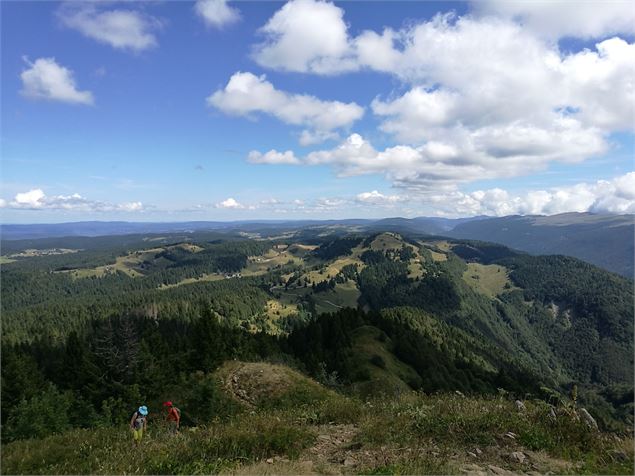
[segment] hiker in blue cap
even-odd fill
[[[135,446],[138,446],[142,438],[144,431],[147,430],[147,419],[148,411],[147,407],[144,405],[139,407],[137,411],[133,413],[130,423],[130,427],[133,432],[133,437]]]

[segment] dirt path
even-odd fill
[[[356,460],[352,457],[353,451],[351,444],[358,430],[355,425],[347,424],[349,425],[324,425],[316,427],[318,434],[314,445],[306,450],[300,458],[300,463],[309,467],[314,472],[325,474],[339,474],[344,473],[346,468],[353,468],[356,464]]]
[[[333,306],[337,308],[338,309],[343,309],[343,306],[338,305],[328,300],[324,300],[322,301]]]
[[[250,465],[240,467],[228,472],[234,475],[301,475],[315,474],[338,475],[359,473],[356,469],[361,461],[358,448],[353,442],[359,428],[354,425],[322,425],[312,427],[317,435],[314,445],[304,450],[298,459],[292,461],[285,457],[275,457]]]
[[[225,381],[225,388],[229,393],[232,396],[237,400],[245,404],[250,407],[254,407],[254,403],[252,399],[245,390],[240,387],[240,375],[242,368],[243,370],[244,365],[240,365],[231,371],[228,375]]]

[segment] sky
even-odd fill
[[[1,2],[1,169],[0,212],[3,223],[35,223],[92,220],[158,221],[371,218],[389,217],[554,214],[568,212],[635,213],[635,4],[630,1],[534,1],[484,0],[476,2],[331,2],[311,0],[236,2],[201,0],[154,2]]]

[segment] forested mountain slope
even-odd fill
[[[492,218],[458,224],[455,228],[445,234],[457,238],[464,238],[495,242],[537,255],[554,254],[561,254],[575,257],[627,277],[633,277],[635,229],[635,217],[631,215],[596,215],[588,213],[568,213],[554,216],[514,216],[498,218]]]

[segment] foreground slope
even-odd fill
[[[504,397],[468,397],[455,393],[428,396],[412,393],[402,394],[399,398],[359,400],[327,389],[294,370],[279,365],[233,361],[225,364],[211,377],[209,391],[216,394],[213,416],[211,420],[186,423],[180,435],[170,436],[157,414],[150,413],[149,431],[140,449],[131,458],[130,437],[125,426],[72,431],[42,439],[32,439],[3,445],[2,474],[202,474],[219,473],[246,474],[492,474],[503,475],[515,473],[631,474],[633,462],[633,440],[623,436],[605,434],[589,427],[577,418],[574,404],[565,402],[553,408],[541,401],[525,401],[525,408],[518,410],[514,402]],[[182,406],[184,414],[194,409]]]

